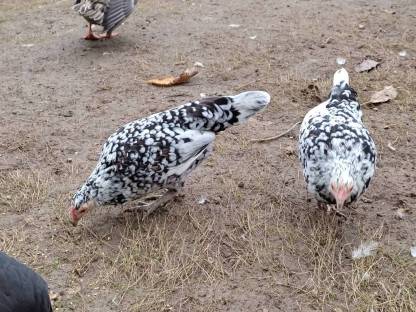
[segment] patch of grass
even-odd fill
[[[221,254],[218,237],[212,233],[212,225],[200,223],[192,214],[187,214],[174,228],[168,225],[169,219],[164,217],[164,222],[152,222],[146,225],[139,224],[137,227],[128,221],[126,228],[122,235],[116,254],[106,258],[107,271],[102,278],[117,289],[122,289],[116,301],[122,301],[127,292],[133,289],[142,289],[140,297],[136,301],[134,310],[141,311],[146,309],[160,307],[163,311],[167,306],[167,302],[173,291],[182,285],[188,284],[193,277],[201,281],[214,281],[225,276],[227,273],[223,266],[223,258]],[[188,223],[188,233],[194,233],[190,236],[183,234],[184,222]]]
[[[301,230],[295,228],[291,225],[285,225],[285,231],[279,231],[283,236],[282,253],[287,257],[297,259],[298,267],[283,266],[271,271],[274,282],[270,283],[275,289],[284,286],[293,289],[302,300],[321,310],[340,311],[415,311],[416,305],[416,270],[414,266],[414,260],[407,254],[400,253],[394,254],[395,250],[388,247],[381,247],[375,255],[360,259],[351,259],[351,243],[346,243],[344,237],[344,225],[340,225],[334,216],[321,216],[321,218],[310,217],[307,221],[308,227],[301,226]],[[381,230],[372,233],[363,231],[360,235],[363,240],[382,240]],[[276,276],[284,270],[289,273],[287,283],[283,283]],[[272,261],[266,257],[265,261]],[[306,271],[302,271],[309,267]]]
[[[351,301],[354,303],[358,311],[368,311],[372,310],[377,311],[416,311],[416,274],[414,260],[408,255],[402,253],[394,254],[393,250],[386,249],[379,252],[377,256],[355,261],[352,266],[352,271],[350,277],[346,282],[350,281],[350,287],[346,284]]]
[[[6,173],[0,176],[0,208],[3,211],[12,211],[18,213],[23,213],[34,207],[39,206],[45,199],[47,195],[47,180],[45,177],[41,176],[39,172],[15,170]]]
[[[31,267],[37,271],[42,270],[42,264],[45,260],[46,257],[40,246],[36,240],[31,235],[28,231],[26,231],[24,226],[19,225],[15,225],[5,230],[0,231],[0,250],[4,252],[10,256],[15,258]]]

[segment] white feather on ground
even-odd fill
[[[374,255],[375,252],[379,245],[379,243],[372,241],[367,241],[369,242],[365,242],[361,243],[359,247],[355,248],[352,252],[352,258],[354,259],[358,259]]]
[[[410,247],[412,248],[410,249],[412,257],[416,258],[416,246],[412,246],[414,247]]]

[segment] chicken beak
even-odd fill
[[[343,208],[343,207],[345,203],[349,197],[352,191],[344,187],[339,187],[335,192],[335,196],[337,208],[338,211]]]
[[[74,207],[71,207],[69,213],[70,217],[70,221],[73,226],[77,226],[78,222],[79,221],[81,217],[78,212]]]

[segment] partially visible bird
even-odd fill
[[[10,257],[4,253],[0,251],[0,312],[52,312],[52,308],[48,292],[48,286],[41,276],[25,265]]]
[[[270,101],[270,97],[268,93],[261,91],[249,91],[234,96],[205,98],[128,123],[108,138],[102,149],[98,163],[90,176],[74,196],[70,214],[72,222],[75,226],[79,220],[91,207],[107,204],[120,204],[130,200],[142,198],[147,194],[163,189],[167,190],[164,195],[146,207],[146,216],[175,196],[189,174],[211,153],[216,134],[234,125],[240,124],[267,106]]]
[[[299,145],[299,156],[303,169],[304,177],[307,184],[307,190],[315,196],[319,204],[336,204],[337,213],[346,204],[356,201],[368,187],[375,171],[377,153],[375,144],[368,131],[362,121],[362,113],[355,90],[349,86],[349,79],[348,72],[343,68],[335,72],[332,89],[329,99],[310,110],[306,115],[300,128]]]
[[[88,24],[88,32],[84,39],[89,40],[109,39],[115,36],[113,32],[132,12],[138,0],[76,0],[72,8],[87,20]],[[92,32],[92,25],[96,25],[103,26],[103,31],[104,35],[97,35]]]

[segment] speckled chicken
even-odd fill
[[[76,0],[72,8],[87,20],[88,24],[88,32],[84,39],[89,40],[109,39],[116,35],[113,32],[132,12],[138,1],[139,0]],[[96,25],[103,26],[103,31],[104,35],[97,35],[92,32],[92,25]]]
[[[320,204],[336,204],[338,213],[344,204],[355,202],[368,187],[375,172],[376,160],[376,146],[368,131],[362,121],[362,112],[357,101],[357,93],[349,85],[349,79],[348,72],[343,68],[335,72],[330,98],[314,108],[307,113],[301,126],[299,140],[299,155],[308,191],[314,195]]]
[[[233,96],[205,98],[128,123],[108,138],[103,147],[98,163],[89,178],[73,197],[73,205],[70,210],[71,221],[75,226],[78,221],[91,207],[108,204],[120,204],[130,200],[137,199],[161,189],[167,191],[158,199],[144,208],[148,214],[174,197],[183,184],[187,176],[211,153],[216,134],[234,125],[240,124],[267,106],[270,101],[270,97],[268,93],[261,91],[250,91]]]

